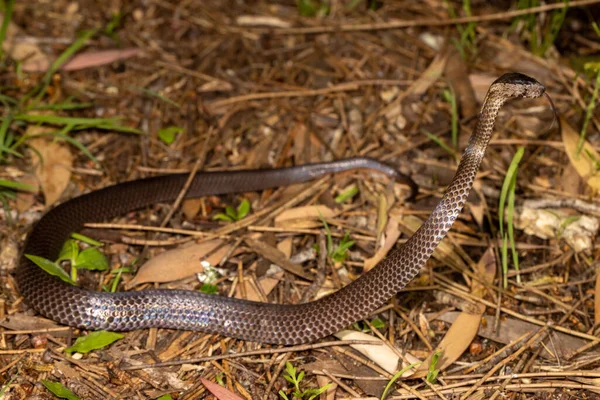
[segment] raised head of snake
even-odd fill
[[[545,87],[538,81],[526,75],[519,73],[507,73],[494,81],[490,87],[487,95],[506,99],[515,98],[537,98],[541,96],[545,93]]]
[[[453,180],[444,193],[443,198],[427,220],[407,242],[393,251],[374,268],[349,285],[325,297],[304,304],[280,304],[262,303],[204,294],[197,291],[155,289],[130,292],[97,292],[70,285],[48,274],[25,257],[21,258],[16,275],[19,290],[33,308],[44,315],[62,323],[87,329],[127,330],[152,327],[198,330],[259,342],[289,344],[311,342],[330,334],[368,316],[411,281],[418,273],[458,216],[467,198],[491,135],[499,108],[506,100],[516,97],[537,98],[545,92],[542,84],[524,75],[512,73],[502,76],[491,85],[472,135]],[[376,168],[389,174],[389,169],[373,160],[355,159],[278,169],[197,173],[188,183],[188,174],[169,175],[127,182],[92,192],[66,202],[47,213],[31,231],[24,249],[25,254],[55,259],[64,241],[85,222],[103,221],[135,209],[146,207],[154,203],[174,201],[185,187],[186,197],[192,197],[259,190],[306,181],[327,174],[353,168]]]

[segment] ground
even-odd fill
[[[87,399],[308,398],[316,392],[295,393],[294,380],[303,371],[299,389],[324,388],[319,398],[387,399],[434,398],[596,399],[600,393],[597,325],[600,318],[597,233],[600,208],[597,203],[600,118],[596,106],[600,74],[600,7],[595,0],[565,3],[452,1],[184,1],[56,1],[3,2],[6,30],[0,67],[2,118],[0,145],[0,399],[51,398],[58,396]],[[491,141],[464,210],[431,259],[411,283],[369,317],[339,333],[302,346],[274,346],[197,332],[151,328],[122,333],[86,352],[73,343],[91,333],[41,318],[21,295],[14,276],[27,235],[37,220],[54,206],[82,194],[120,182],[176,172],[277,168],[365,156],[392,166],[417,184],[419,193],[412,199],[409,181],[366,170],[347,171],[288,187],[157,204],[78,231],[103,243],[102,247],[76,240],[61,266],[67,271],[78,265],[77,283],[92,290],[111,291],[176,288],[283,304],[309,302],[353,281],[402,246],[435,207],[453,177],[489,85],[503,73],[517,71],[533,77],[545,85],[554,106],[545,98],[512,101],[501,109]],[[397,379],[395,372],[417,361],[422,363],[412,375]],[[366,337],[379,342],[366,350],[356,343]]]

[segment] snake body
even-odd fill
[[[416,233],[402,246],[391,253],[374,268],[350,284],[328,296],[303,304],[275,304],[254,302],[190,291],[159,289],[115,293],[97,292],[70,285],[48,274],[22,255],[16,273],[19,290],[30,305],[41,314],[63,324],[91,330],[102,329],[120,331],[156,327],[203,331],[262,343],[297,344],[315,341],[368,316],[413,279],[429,258],[462,210],[487,147],[499,109],[509,98],[533,98],[541,96],[546,88],[536,80],[521,74],[513,73],[500,77],[489,88],[473,133],[461,159],[455,176],[432,213]],[[89,193],[65,202],[48,212],[33,228],[25,244],[24,253],[55,260],[64,241],[85,222],[105,221],[127,212],[157,203],[175,200],[185,183],[188,174],[175,174],[127,182]],[[308,180],[327,174],[353,168],[374,168],[396,177],[395,170],[369,159],[360,158],[281,169],[199,173],[195,177],[185,197],[190,197],[260,190]]]

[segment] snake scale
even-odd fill
[[[500,107],[510,98],[536,98],[545,93],[544,85],[529,77],[516,72],[499,77],[489,88],[472,135],[462,157],[455,176],[432,213],[414,235],[371,270],[350,284],[324,298],[301,304],[273,304],[248,301],[184,290],[157,289],[117,293],[97,292],[70,285],[48,274],[22,255],[17,268],[16,278],[19,290],[29,304],[41,314],[63,324],[91,330],[102,329],[120,331],[156,327],[203,331],[262,343],[295,344],[311,342],[333,333],[369,315],[410,282],[424,265],[462,210],[489,142]],[[161,202],[173,201],[185,184],[188,174],[174,174],[121,183],[74,198],[52,209],[33,227],[22,252],[55,260],[64,241],[84,223],[105,221],[127,212]],[[370,159],[360,158],[279,169],[199,173],[195,177],[185,197],[191,197],[260,190],[309,180],[323,175],[354,168],[374,168],[397,177],[393,169]]]

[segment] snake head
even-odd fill
[[[498,94],[508,98],[537,98],[541,96],[545,93],[545,87],[538,81],[526,75],[519,73],[507,73],[498,78],[490,87],[490,93],[495,92]]]

